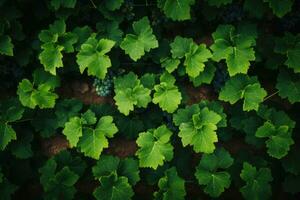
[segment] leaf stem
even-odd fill
[[[30,119],[23,119],[11,122],[9,123],[20,123],[34,120],[32,118]]]
[[[263,101],[265,101],[279,93],[279,91],[277,91],[272,94],[266,97]]]

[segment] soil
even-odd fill
[[[59,88],[57,92],[60,97],[65,98],[73,98],[77,99],[81,101],[85,104],[87,105],[96,104],[102,104],[107,103],[114,104],[112,97],[102,97],[98,96],[94,87],[90,81],[86,80],[76,80],[74,81],[67,81],[63,82],[62,87]]]

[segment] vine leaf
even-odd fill
[[[136,142],[139,148],[136,154],[138,156],[139,160],[139,166],[142,167],[150,167],[154,169],[157,169],[157,167],[163,165],[164,161],[170,161],[173,157],[173,147],[170,142],[170,138],[172,134],[172,132],[164,125],[161,126],[154,130],[149,130],[145,132],[140,133],[138,138]]]
[[[29,107],[29,108],[33,109],[37,106],[41,108],[41,109],[46,108],[52,108],[55,106],[55,102],[58,97],[58,95],[54,93],[53,92],[56,87],[59,86],[59,79],[40,69],[38,69],[34,71],[33,76],[33,83],[28,80],[29,79],[24,79],[20,82],[18,87],[17,92],[19,99],[23,106]]]
[[[146,108],[151,99],[150,95],[151,91],[150,89],[144,87],[141,83],[141,82],[136,75],[132,72],[131,72],[121,77],[119,77],[115,79],[114,84],[114,89],[116,96],[115,94],[114,99],[116,102],[117,107],[118,105],[118,110],[125,115],[129,115],[129,112],[134,110],[134,106]]]
[[[0,54],[1,54],[9,56],[13,56],[14,55],[13,51],[14,45],[12,43],[10,36],[4,35],[0,35]]]
[[[267,92],[262,88],[261,87],[256,77],[250,77],[246,75],[242,74],[239,74],[233,77],[232,77],[226,82],[219,95],[219,99],[230,103],[231,104],[235,104],[238,100],[243,99],[244,99],[243,108],[244,111],[256,110],[257,111],[259,107],[260,103],[262,103],[264,99],[267,95]]]
[[[268,138],[267,142],[266,140],[266,145],[268,149],[268,154],[273,157],[280,159],[285,156],[287,155],[291,145],[295,143],[291,137],[291,133],[288,126],[282,126],[276,127],[271,123],[267,121],[262,126],[258,128],[255,135],[260,138]]]
[[[107,39],[103,39],[97,40],[95,34],[94,34],[88,38],[86,42],[81,45],[81,48],[79,52],[76,57],[77,57],[77,62],[80,68],[80,72],[83,73],[86,68],[88,68],[88,75],[93,75],[99,78],[100,79],[104,79],[107,73],[107,69],[112,66],[111,65],[111,61],[108,55],[106,55],[112,48],[115,44],[115,42],[111,40]]]
[[[243,163],[243,168],[241,172],[240,177],[247,183],[240,190],[240,191],[245,199],[249,200],[258,199],[268,199],[271,195],[271,187],[269,182],[273,180],[270,169],[268,168],[261,168],[258,170],[253,166],[250,164],[246,162]]]
[[[162,200],[160,199],[169,200],[184,200],[185,198],[186,193],[185,188],[185,181],[180,177],[179,177],[175,167],[173,167],[165,171],[165,176],[161,178],[160,179],[158,183],[159,191],[155,192],[154,195],[154,199],[157,200]]]
[[[158,0],[158,2],[157,3],[159,8],[162,9],[167,17],[170,18],[175,21],[181,21],[190,19],[191,17],[190,13],[191,7],[195,2],[195,0],[175,0],[177,1],[171,0]]]
[[[165,111],[169,113],[173,113],[178,107],[181,102],[182,98],[181,94],[178,89],[178,88],[175,84],[175,79],[171,74],[165,73],[161,75],[160,80],[160,84],[154,86],[155,94],[154,92],[153,103],[155,104],[159,104],[160,108]]]
[[[125,52],[125,53],[129,55],[132,60],[136,61],[142,57],[145,53],[145,52],[149,52],[150,50],[158,47],[158,42],[156,38],[150,25],[150,20],[146,17],[144,17],[139,20],[134,22],[132,26],[135,34],[127,34],[123,41],[121,42],[120,46]]]
[[[231,156],[225,149],[221,148],[222,149],[218,149],[212,154],[204,154],[201,159],[199,164],[196,168],[196,170],[195,175],[200,185],[205,185],[204,192],[208,194],[212,197],[214,198],[218,197],[224,192],[225,188],[229,188],[229,187],[231,183],[231,178],[230,174],[226,171],[221,171],[218,169],[226,169],[230,167],[233,163],[233,159]]]
[[[249,34],[245,31],[237,31],[235,27],[231,25],[219,25],[216,31],[212,35],[215,43],[211,46],[212,52],[213,50],[213,55],[212,59],[218,62],[223,59],[225,59],[227,64],[229,75],[233,76],[239,73],[246,74],[248,70],[250,65],[250,61],[255,61],[255,52],[253,48],[255,44],[255,40],[256,38],[255,34]],[[249,32],[253,32],[253,28],[251,26]]]

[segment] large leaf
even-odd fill
[[[107,73],[107,69],[112,66],[111,65],[111,61],[108,55],[106,55],[111,49],[115,44],[115,42],[111,40],[107,39],[99,39],[101,40],[96,39],[96,35],[94,34],[90,37],[89,37],[87,41],[81,45],[81,49],[77,55],[77,62],[80,68],[80,72],[83,73],[86,68],[88,68],[88,75],[93,75],[99,78],[100,79],[104,79]]]
[[[180,21],[190,19],[191,17],[190,13],[191,7],[195,2],[195,0],[175,0],[177,1],[169,0],[158,0],[157,5],[158,3],[158,7],[162,9],[167,17],[168,17],[175,21]]]
[[[145,52],[149,52],[150,50],[158,47],[158,42],[155,36],[152,32],[153,32],[152,28],[151,28],[149,19],[147,17],[143,17],[143,18],[137,21],[133,22],[132,26],[134,31],[134,34],[127,34],[126,36],[120,45],[120,46],[125,52],[125,53],[129,55],[132,60],[136,61],[142,57],[145,53]]]
[[[136,142],[139,148],[139,149],[136,153],[139,159],[139,163],[140,167],[150,167],[154,169],[157,169],[157,167],[163,165],[164,161],[170,161],[173,157],[173,147],[170,142],[170,138],[172,134],[172,132],[164,125],[161,126],[154,130],[148,130],[150,131],[140,133],[138,138]]]

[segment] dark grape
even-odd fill
[[[242,19],[244,15],[243,9],[241,5],[235,4],[230,4],[232,5],[228,5],[222,13],[221,11],[221,20],[225,23],[229,23],[236,22],[242,20]]]
[[[229,79],[229,75],[226,67],[223,63],[218,63],[214,78],[212,82],[214,89],[217,92],[219,92],[223,86],[224,86],[226,81]]]
[[[108,96],[112,93],[113,85],[113,75],[109,74],[102,80],[96,78],[94,81],[94,84],[93,84],[96,90],[96,92],[98,95],[103,97]]]

